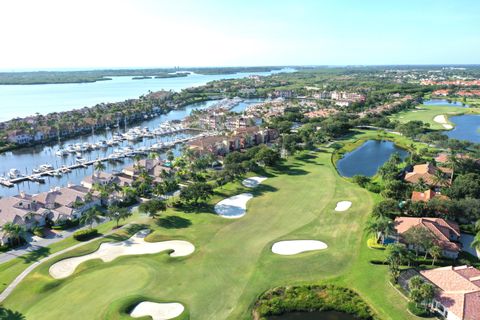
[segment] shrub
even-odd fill
[[[367,241],[368,248],[369,247],[375,249],[385,250],[386,247],[384,245],[377,243],[375,239],[373,238],[369,238]]]
[[[408,305],[408,310],[413,314],[420,317],[427,317],[431,316],[431,315],[428,309],[421,305],[418,305],[414,302],[409,302]]]
[[[33,229],[33,233],[35,236],[42,237],[44,236],[44,232],[43,228],[39,227],[37,227]]]
[[[98,233],[97,229],[83,229],[85,230],[80,230],[76,231],[73,235],[74,239],[78,240],[79,241],[85,241],[93,238],[98,235]]]
[[[259,298],[255,305],[255,312],[263,319],[271,315],[276,315],[293,311],[325,311],[334,310],[351,314],[362,320],[370,320],[375,319],[375,315],[368,305],[352,290],[332,285],[308,285],[304,286],[280,287],[268,291]]]
[[[0,252],[5,252],[9,250],[11,248],[7,245],[0,245]]]

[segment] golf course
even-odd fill
[[[387,266],[370,264],[370,260],[384,259],[384,251],[367,248],[363,226],[376,200],[376,196],[339,176],[332,163],[330,148],[314,152],[300,152],[275,168],[260,173],[268,178],[254,188],[248,188],[239,181],[215,189],[215,195],[202,209],[186,212],[174,207],[162,212],[159,218],[153,219],[136,213],[127,227],[118,230],[114,233],[51,259],[40,265],[21,282],[4,302],[3,306],[21,313],[28,319],[134,319],[129,314],[135,305],[144,301],[182,304],[186,309],[177,319],[251,319],[252,307],[258,297],[268,289],[278,286],[331,283],[354,290],[368,303],[380,319],[415,319],[406,309],[407,301],[389,283]],[[168,250],[153,254],[119,256],[112,260],[93,259],[80,263],[69,276],[55,280],[49,273],[49,268],[59,261],[96,252],[102,242],[117,242],[126,240],[136,232],[146,228],[153,230],[144,238],[148,243],[175,240],[189,241],[196,249],[183,256],[173,254]],[[215,214],[214,205],[222,200],[243,193],[250,193],[254,196],[247,202],[245,215],[235,219],[226,219]],[[280,255],[272,253],[272,244],[285,240],[317,240],[326,244],[325,249],[290,255]],[[344,201],[352,203],[342,211],[334,211],[338,203]]]
[[[417,108],[397,113],[391,116],[391,120],[396,120],[402,123],[406,123],[410,121],[421,121],[430,124],[431,129],[439,130],[452,129],[453,124],[448,119],[447,117],[464,114],[476,114],[480,113],[479,108],[465,108],[452,106],[434,105],[419,105]]]

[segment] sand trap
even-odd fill
[[[249,177],[251,178],[244,179],[242,182],[242,183],[245,187],[254,188],[267,179],[266,177]]]
[[[246,205],[249,200],[254,196],[249,193],[243,193],[238,195],[225,199],[216,204],[214,208],[215,212],[219,215],[225,218],[239,218],[245,215],[246,211]]]
[[[272,252],[276,254],[283,255],[293,255],[308,251],[321,250],[327,249],[328,246],[324,243],[320,241],[314,240],[290,240],[288,241],[282,241],[274,243],[272,247]]]
[[[95,259],[100,259],[105,262],[109,262],[120,256],[127,255],[132,255],[153,254],[168,250],[175,250],[169,255],[172,257],[177,257],[186,256],[192,254],[195,249],[194,245],[187,241],[175,240],[149,243],[144,241],[145,236],[149,233],[149,230],[142,230],[125,241],[112,243],[102,243],[97,251],[83,256],[75,257],[62,260],[52,265],[49,270],[50,275],[56,279],[64,278],[70,276],[75,270],[78,265],[85,261]]]
[[[433,120],[438,123],[441,124],[442,124],[445,129],[451,129],[454,127],[450,124],[448,124],[448,122],[445,116],[446,115],[436,115]]]
[[[150,316],[154,320],[161,320],[172,319],[177,317],[182,314],[184,310],[184,306],[179,303],[158,303],[145,301],[138,304],[131,313],[130,315],[135,318]]]
[[[352,203],[353,202],[347,201],[339,201],[336,206],[335,211],[345,211],[349,209],[351,207]]]

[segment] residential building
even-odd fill
[[[427,190],[423,192],[413,191],[412,193],[411,200],[414,201],[422,201],[427,202],[432,199],[434,198],[443,200],[447,200],[450,199],[446,196],[434,191],[430,189]]]
[[[396,234],[393,237],[394,240],[400,242],[405,243],[404,234],[414,227],[420,227],[424,228],[430,232],[435,240],[435,242],[442,250],[442,255],[447,258],[456,259],[461,250],[460,237],[460,230],[458,224],[440,218],[416,217],[397,217],[394,222],[394,226]],[[424,249],[420,249],[421,253],[425,251]],[[413,247],[409,245],[409,249],[413,249]]]
[[[427,164],[415,165],[412,172],[407,172],[404,178],[405,181],[409,183],[416,184],[422,181],[427,185],[433,187],[441,187],[450,186],[453,175],[452,169],[444,167],[438,167],[430,163],[425,163]]]

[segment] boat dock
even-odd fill
[[[136,155],[145,155],[151,152],[156,152],[174,147],[175,145],[185,143],[191,140],[206,136],[207,134],[202,133],[192,137],[179,139],[165,143],[157,147],[152,147],[148,150],[134,150],[120,154],[113,153],[106,157],[79,162],[68,166],[64,166],[52,170],[48,170],[32,174],[10,179],[4,179],[0,180],[0,185],[10,188],[19,183],[26,181],[38,182],[41,181],[43,176],[54,176],[80,168],[86,168],[98,162],[102,162],[116,160],[126,157],[132,157]]]

